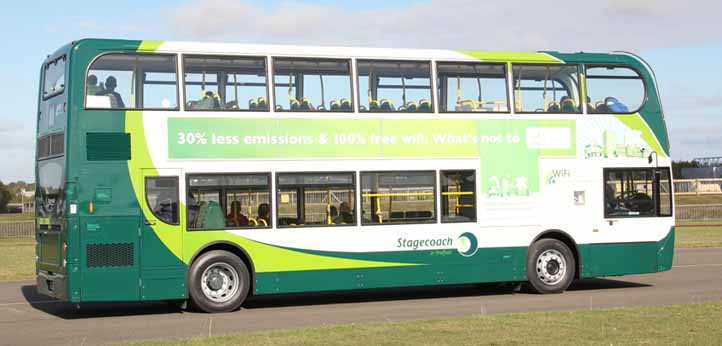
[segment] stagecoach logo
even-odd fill
[[[570,178],[571,176],[571,170],[569,169],[556,169],[554,170],[548,171],[545,178],[545,181],[547,185],[555,184],[559,179]]]
[[[464,232],[457,240],[457,250],[462,256],[467,257],[471,257],[477,252],[478,248],[478,243],[477,239],[474,234],[469,232]]]
[[[430,248],[432,249],[441,247],[443,249],[449,250],[455,247],[460,254],[465,257],[473,256],[478,251],[478,242],[476,236],[472,233],[466,232],[462,233],[455,241],[452,237],[440,238],[414,239],[398,238],[397,243],[397,248],[403,248],[415,250]],[[433,254],[438,255],[442,254],[447,255],[452,252],[446,253],[446,251],[440,252],[434,250]]]

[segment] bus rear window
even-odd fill
[[[645,85],[640,75],[635,71],[630,68],[617,66],[603,66],[599,67],[591,67],[586,69],[586,88],[589,100],[588,109],[588,113],[633,113],[639,110],[642,106],[645,100]]]
[[[65,87],[65,69],[66,57],[64,56],[50,62],[45,65],[43,88],[43,98],[47,98],[62,93]]]

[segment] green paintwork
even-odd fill
[[[401,267],[367,268],[332,270],[289,271],[257,274],[255,290],[256,294],[283,293],[313,291],[373,288],[408,286],[473,283],[482,282],[521,281],[525,280],[525,260],[527,247],[511,247],[507,248],[491,248],[481,249],[472,257],[461,257],[455,249],[445,250],[428,250],[373,253],[342,253],[334,252],[333,256],[344,256],[354,258],[378,259],[382,258],[424,260],[431,263],[423,266]],[[305,250],[310,253],[328,253]]]
[[[631,67],[639,72],[645,84],[647,101],[639,112],[644,121],[652,131],[662,150],[657,153],[662,154],[670,155],[670,149],[667,129],[662,112],[661,102],[654,75],[652,70],[644,63],[639,59],[630,55],[624,54],[584,53],[570,53],[546,52],[546,53],[567,63],[573,63],[585,65],[625,65]]]
[[[616,115],[614,116],[631,129],[641,132],[641,137],[653,151],[657,152],[660,157],[667,157],[666,151],[662,149],[657,139],[649,127],[644,121],[638,114],[630,114],[626,115]]]
[[[674,226],[672,226],[668,235],[657,243],[657,270],[658,272],[670,270],[673,264],[674,250],[676,231]]]
[[[53,128],[38,128],[38,135],[65,128],[68,153],[65,158],[67,167],[66,205],[78,204],[78,214],[66,216],[65,229],[56,244],[68,243],[66,277],[57,280],[59,284],[67,284],[67,290],[58,290],[59,298],[72,301],[176,299],[186,297],[185,276],[189,262],[198,250],[212,242],[224,241],[240,246],[249,254],[256,270],[255,290],[257,294],[363,288],[496,281],[517,281],[525,279],[526,247],[484,248],[471,257],[460,256],[455,249],[354,253],[314,251],[280,247],[251,240],[226,231],[186,232],[184,226],[165,225],[159,222],[154,226],[144,226],[146,221],[156,219],[144,204],[144,177],[159,174],[150,158],[143,127],[143,111],[83,110],[85,71],[92,60],[100,53],[109,51],[152,52],[161,47],[162,41],[104,40],[90,39],[75,42],[61,49],[69,55],[68,78],[65,95],[68,101],[67,117]],[[580,245],[584,276],[617,275],[626,273],[668,270],[671,266],[674,237],[673,229],[666,238],[656,243]],[[529,126],[570,128],[576,144],[575,120],[553,120],[483,121],[464,119],[450,125],[434,120],[353,120],[358,122],[353,129],[370,133],[403,135],[405,127],[421,131],[442,130],[456,134],[463,129],[477,134],[518,133]],[[372,148],[370,152],[391,157],[454,153],[463,156],[482,156],[482,163],[499,161],[505,163],[485,170],[484,181],[492,173],[538,174],[537,161],[540,156],[576,156],[576,146],[567,150],[537,150],[529,155],[511,151],[518,160],[501,160],[509,155],[482,145],[452,148],[418,145]],[[650,87],[650,73],[634,59],[621,55],[570,56],[553,53],[498,53],[463,51],[467,55],[486,61],[537,63],[610,63],[614,62],[636,64]],[[96,132],[131,133],[131,161],[87,161],[86,134]],[[627,126],[642,130],[645,141],[668,153],[667,140],[655,90],[648,90],[648,103],[638,116],[618,116]],[[135,249],[133,266],[88,268],[85,250],[87,244],[132,243]],[[332,131],[348,131],[349,125],[315,119],[291,119],[283,123],[269,123],[284,133],[303,133],[304,126]],[[258,151],[254,157],[307,155],[309,150],[269,148]],[[355,157],[368,156],[368,147],[343,151]],[[333,157],[333,150],[317,149],[315,157]],[[537,179],[531,179],[530,191],[538,191]],[[220,124],[216,129],[231,129],[236,125]],[[181,225],[185,219],[185,208],[181,205]],[[525,143],[520,143],[518,150],[524,151]],[[96,209],[90,214],[91,201]],[[38,101],[42,110],[45,103]]]
[[[137,49],[138,52],[154,52],[162,45],[163,41],[157,40],[143,40]]]
[[[582,244],[578,246],[582,263],[582,277],[614,276],[665,271],[671,269],[674,249],[675,232],[673,226],[667,235],[659,241],[653,242],[595,244]]]
[[[480,51],[460,50],[458,52],[486,62],[502,62],[525,63],[549,63],[560,64],[565,62],[551,55],[545,53],[527,52],[498,52]]]

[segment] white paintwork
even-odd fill
[[[552,229],[561,230],[571,235],[578,244],[658,241],[664,237],[674,223],[672,217],[638,218],[618,219],[611,227],[604,217],[602,169],[617,167],[651,167],[646,158],[600,159],[583,159],[583,149],[578,148],[576,158],[539,158],[540,192],[530,197],[484,197],[477,182],[477,222],[469,223],[317,227],[228,230],[233,233],[264,243],[287,247],[315,250],[354,252],[414,250],[397,246],[400,238],[411,239],[452,238],[456,247],[458,237],[464,232],[471,232],[477,237],[480,248],[493,247],[527,246],[543,231]],[[349,114],[233,113],[145,111],[143,119],[147,142],[154,167],[182,170],[181,183],[185,181],[185,175],[194,173],[249,172],[348,171],[405,170],[475,169],[479,182],[481,163],[479,158],[379,159],[236,159],[168,160],[168,117],[280,118],[313,117],[344,118]],[[623,126],[618,120],[602,115],[587,115],[577,118],[577,144],[583,138],[595,136],[600,124],[605,123],[605,127]],[[544,182],[547,171],[569,169],[570,177],[557,179],[553,185]],[[511,119],[510,115],[471,115],[453,116],[457,118]],[[352,114],[356,118],[391,117],[408,118],[408,115],[382,114]],[[584,205],[574,205],[574,191],[584,191],[586,199]],[[574,118],[574,115],[548,115],[544,118],[565,119]],[[533,115],[514,115],[514,119],[539,119]],[[669,166],[669,159],[659,157],[659,166]],[[413,117],[437,119],[439,115],[428,114]],[[180,196],[186,196],[186,186],[182,183],[180,187]],[[440,193],[437,188],[437,215],[439,215]],[[270,188],[275,192],[275,175]],[[276,219],[274,206],[271,217]],[[272,207],[276,203],[272,193]],[[620,124],[606,124],[613,121]]]

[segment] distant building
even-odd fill
[[[35,200],[34,191],[27,191],[23,188],[21,191],[21,211],[24,213],[34,213],[35,209]]]
[[[703,158],[695,158],[693,161],[697,163],[699,167],[691,168],[681,168],[681,174],[683,179],[703,179],[722,178],[722,157],[707,157]]]

